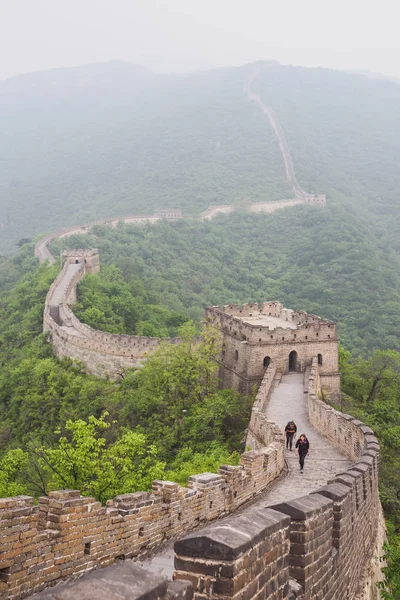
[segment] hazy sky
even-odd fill
[[[375,71],[400,77],[400,0],[93,0],[0,0],[0,79],[25,72],[119,59],[141,64],[155,71],[179,71],[228,65],[237,65],[261,59],[275,59],[281,62],[300,65]]]

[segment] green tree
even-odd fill
[[[18,482],[18,477],[22,469],[24,469],[27,463],[28,457],[27,453],[20,449],[13,449],[6,453],[0,462],[0,497],[5,497],[14,496],[26,493],[26,487],[23,482]]]
[[[42,474],[41,481],[47,483],[41,493],[47,493],[48,490],[65,489],[79,489],[83,495],[92,495],[98,500],[102,502],[118,494],[150,489],[152,480],[163,476],[165,464],[157,460],[157,448],[153,445],[148,445],[144,435],[133,431],[126,431],[112,443],[108,441],[106,435],[112,424],[105,420],[107,413],[98,419],[92,416],[86,421],[79,419],[75,421],[67,421],[65,428],[69,435],[60,437],[57,446],[52,448],[44,447],[33,448],[32,451],[38,470]]]

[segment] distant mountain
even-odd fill
[[[373,79],[390,81],[395,83],[400,84],[400,78],[392,76],[389,76],[381,73],[366,71],[368,70],[347,70],[346,73],[353,74],[362,75]]]
[[[22,94],[34,91],[45,93],[55,89],[62,89],[66,91],[72,88],[97,88],[113,86],[117,83],[125,85],[142,83],[151,81],[155,76],[142,66],[120,61],[106,62],[69,68],[61,68],[18,75],[0,82],[0,94]]]
[[[66,69],[58,69],[18,76],[0,83],[0,253],[14,250],[18,241],[59,227],[89,221],[102,216],[150,212],[159,207],[179,207],[186,214],[198,214],[211,204],[226,204],[286,198],[291,196],[277,140],[266,118],[255,104],[248,101],[244,87],[251,73],[258,72],[253,88],[278,116],[289,143],[299,183],[307,190],[327,194],[330,204],[340,203],[348,211],[381,230],[381,235],[396,245],[395,225],[399,223],[400,87],[393,82],[329,70],[282,66],[274,61],[182,75],[157,75],[139,66],[117,61]]]

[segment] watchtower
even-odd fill
[[[257,303],[240,306],[230,305],[222,307],[211,307],[206,310],[206,319],[219,328],[223,337],[222,351],[219,360],[221,381],[224,388],[232,387],[244,393],[250,393],[255,385],[258,387],[270,362],[275,361],[278,373],[302,372],[311,365],[313,357],[317,356],[322,387],[332,394],[338,393],[340,388],[340,379],[338,371],[338,342],[335,323],[303,311],[295,311],[284,308],[282,304],[275,302],[264,302],[260,307]]]
[[[69,249],[64,251],[63,255],[68,263],[73,264],[85,264],[85,272],[89,274],[93,274],[99,272],[100,268],[99,252],[97,248],[93,249]]]

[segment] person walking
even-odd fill
[[[300,472],[303,473],[305,457],[309,454],[310,444],[306,436],[306,434],[302,433],[299,438],[297,442],[295,447],[298,449],[298,453],[300,466]]]
[[[286,448],[287,450],[290,445],[290,451],[292,451],[292,447],[293,441],[296,437],[297,427],[294,421],[289,421],[286,426],[285,428],[285,432],[284,434],[286,438]]]

